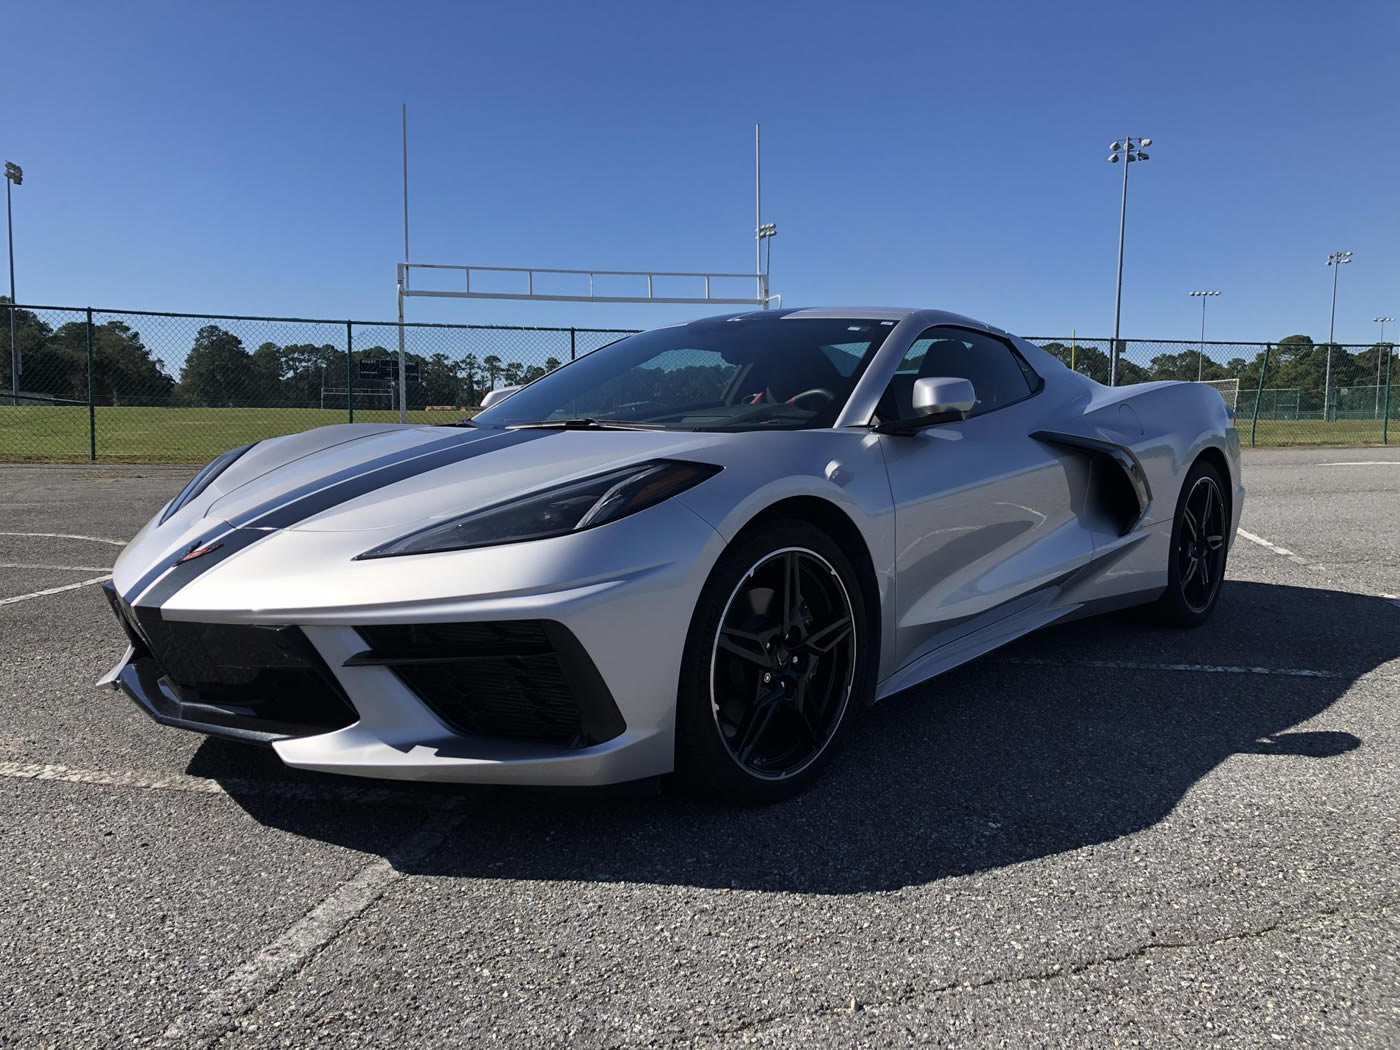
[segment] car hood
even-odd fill
[[[420,527],[556,484],[654,458],[691,458],[723,463],[710,454],[733,440],[734,435],[657,431],[600,431],[426,427],[345,424],[261,443],[232,464],[187,511],[235,526],[329,532],[369,532]]]

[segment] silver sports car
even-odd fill
[[[116,564],[109,596],[130,646],[108,678],[160,723],[271,746],[287,766],[373,777],[551,785],[610,783],[672,773],[693,789],[735,800],[766,801],[790,794],[813,780],[861,709],[1054,621],[1149,603],[1169,623],[1199,626],[1216,605],[1243,498],[1234,416],[1211,386],[1173,382],[1104,388],[1028,342],[969,318],[932,310],[853,308],[753,312],[651,330],[590,353],[451,426],[337,425],[234,448],[207,466],[133,539]]]

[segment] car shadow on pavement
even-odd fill
[[[254,773],[288,779],[273,755],[206,740],[188,772],[214,778],[255,818],[270,827],[391,857],[403,834],[422,819],[418,811],[456,799],[465,816],[440,848],[405,869],[417,874],[519,879],[621,881],[820,893],[890,890],[1064,852],[1148,828],[1166,816],[1194,783],[1234,754],[1340,761],[1363,742],[1349,732],[1292,729],[1327,710],[1360,676],[1400,655],[1400,611],[1384,599],[1335,591],[1230,581],[1211,625],[1198,631],[1166,631],[1129,614],[1087,619],[1050,629],[865,711],[838,758],[810,792],[764,809],[723,807],[639,787],[561,791],[347,782],[387,789],[390,805],[404,805],[403,821],[369,821],[360,800],[306,806],[252,786]],[[348,784],[343,778],[299,777],[323,785]]]

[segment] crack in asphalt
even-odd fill
[[[1283,917],[1257,928],[1199,940],[1154,940],[1120,953],[1016,976],[993,976],[973,981],[962,981],[909,990],[905,993],[876,1001],[863,1002],[853,997],[845,1007],[830,1006],[771,1014],[734,1026],[716,1029],[710,1035],[686,1037],[669,1045],[677,1048],[702,1046],[731,1037],[750,1034],[799,1018],[819,1019],[868,1011],[876,1013],[933,999],[952,993],[1055,981],[1089,972],[1104,966],[1127,962],[1154,954],[1215,947],[1257,940],[1278,932],[1309,929],[1332,919],[1350,920],[1387,917],[1400,903],[1400,897],[1381,901],[1371,907],[1351,910],[1329,907],[1305,916]],[[606,1050],[636,1050],[640,1043],[614,1043]]]

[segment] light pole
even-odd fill
[[[1116,385],[1120,347],[1120,326],[1122,279],[1128,174],[1128,165],[1133,162],[1150,160],[1149,155],[1142,149],[1151,145],[1152,139],[1126,137],[1120,142],[1115,140],[1110,146],[1110,154],[1107,159],[1111,163],[1123,162],[1122,196],[1120,210],[1120,222],[1114,324],[1110,369],[1110,385]]]
[[[11,194],[11,185],[22,185],[23,173],[19,166],[7,161],[4,167],[7,196],[7,227],[10,287],[10,315],[9,324],[12,361],[12,405],[18,406],[19,396],[20,356],[16,338],[16,311]]]
[[[1202,381],[1203,368],[1206,302],[1208,297],[1219,296],[1220,292],[1216,290],[1199,290],[1188,293],[1192,297],[1200,297],[1202,310],[1201,319],[1200,349],[1198,355],[1198,375],[1197,382]]]
[[[1352,251],[1339,252],[1331,252],[1327,259],[1327,265],[1333,268],[1333,276],[1332,299],[1324,385],[1323,421],[1327,421],[1329,417],[1330,395],[1330,375],[1332,355],[1332,348],[1334,340],[1335,310],[1337,290],[1337,277],[1341,265],[1351,263]]]
[[[1393,322],[1395,318],[1387,316],[1373,318],[1373,322],[1380,324],[1380,335],[1378,343],[1377,365],[1376,402],[1375,414],[1378,419],[1380,412],[1381,365],[1382,361],[1389,356],[1389,348],[1384,342],[1384,324]]]

